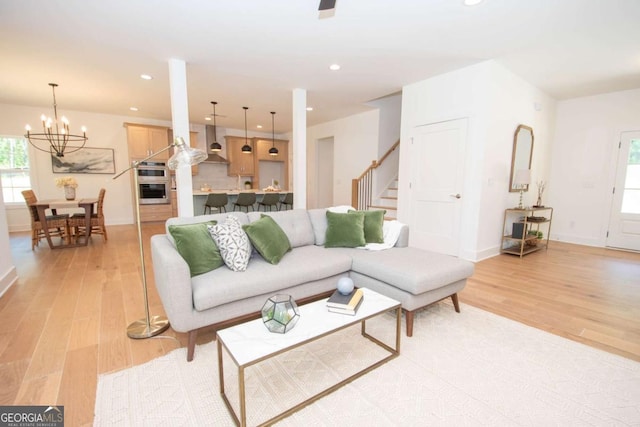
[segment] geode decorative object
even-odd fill
[[[275,333],[286,333],[294,327],[300,318],[299,310],[296,303],[290,295],[278,294],[267,299],[261,310],[263,322],[269,331]]]

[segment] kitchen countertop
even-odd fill
[[[193,189],[193,196],[203,196],[214,193],[225,193],[229,195],[237,195],[241,192],[253,192],[257,194],[262,194],[269,193],[261,190],[252,189],[248,190],[237,190],[235,189],[231,190],[227,190],[213,189],[209,191],[203,191],[199,189]],[[274,193],[283,194],[289,193],[286,191],[278,191]]]

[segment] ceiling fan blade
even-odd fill
[[[336,0],[321,0],[320,3],[319,7],[319,11],[334,9],[335,8]]]

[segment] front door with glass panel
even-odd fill
[[[640,130],[631,132],[622,132],[618,157],[615,188],[613,195],[612,209],[606,245],[610,247],[640,251]]]

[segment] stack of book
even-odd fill
[[[363,300],[363,293],[361,289],[357,289],[349,294],[345,295],[336,290],[328,300],[327,305],[328,310],[332,312],[351,315],[355,315]]]

